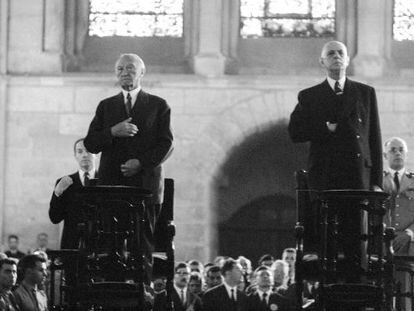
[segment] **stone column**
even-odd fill
[[[7,89],[7,77],[3,75],[0,75],[0,243],[3,243],[4,233],[5,209],[5,176],[6,154],[6,123]]]
[[[222,0],[210,0],[206,1],[202,0],[199,3],[200,12],[199,17],[199,38],[198,51],[193,60],[194,72],[197,74],[209,77],[219,76],[224,74],[225,66],[225,58],[221,52],[222,32]]]
[[[365,0],[358,1],[357,20],[357,54],[353,61],[354,74],[369,77],[378,77],[383,76],[386,72],[389,73],[392,68],[391,57],[392,23],[392,0]]]

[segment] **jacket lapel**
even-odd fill
[[[351,80],[347,79],[346,78],[344,89],[344,101],[339,117],[339,119],[347,118],[356,108],[357,103],[358,101],[358,97],[357,90],[354,84]]]

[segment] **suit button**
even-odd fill
[[[360,118],[358,118],[358,122],[361,123],[362,123],[362,119]]]
[[[360,135],[356,135],[356,138],[359,139],[360,139]]]
[[[399,226],[399,223],[395,223],[396,226]]]
[[[396,194],[396,198],[399,198],[401,196],[397,195]]]
[[[400,214],[396,214],[396,217],[400,216],[398,215]]]
[[[360,158],[361,156],[360,152],[359,154],[358,152],[356,155],[357,158]]]
[[[399,204],[396,204],[395,207],[399,207]]]

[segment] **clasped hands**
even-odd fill
[[[138,128],[135,124],[131,123],[132,119],[130,116],[129,118],[123,121],[118,123],[115,125],[111,127],[111,132],[112,136],[117,137],[131,137],[137,134],[138,132]]]
[[[130,177],[138,173],[141,168],[141,164],[139,160],[137,159],[129,159],[123,164],[121,164],[120,168],[123,175],[123,176],[128,177]]]

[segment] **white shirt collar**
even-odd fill
[[[402,177],[405,173],[405,167],[399,170],[398,171],[398,176],[400,182],[402,178]],[[397,171],[390,168],[389,167],[389,171],[390,173],[392,178],[394,178],[395,172],[397,172]]]
[[[84,171],[80,169],[79,168],[78,172],[80,180],[82,184],[83,186],[84,184],[84,177],[85,171]],[[91,179],[95,178],[95,172],[92,168],[92,170],[88,171],[89,177],[89,179]]]
[[[229,298],[231,298],[231,292],[232,288],[233,290],[234,299],[237,300],[237,286],[232,287],[229,285],[224,281],[223,282],[223,283],[228,293]]]
[[[267,294],[266,299],[267,303],[268,301],[271,290],[270,292],[270,288],[269,290],[265,292],[261,290],[260,290],[258,287],[257,292],[259,295],[261,301],[263,298],[263,294],[265,293]]]
[[[338,80],[339,84],[339,86],[343,92],[344,88],[346,79],[346,76],[343,76],[342,78]],[[337,80],[335,80],[331,78],[328,76],[327,75],[327,80],[329,84],[332,89],[333,91],[334,89],[334,87]]]
[[[127,94],[129,93],[131,97],[131,107],[133,107],[135,103],[139,92],[140,92],[141,88],[140,86],[130,91],[127,91],[123,89],[122,90],[123,95],[124,99],[124,103],[128,102],[127,101]]]

